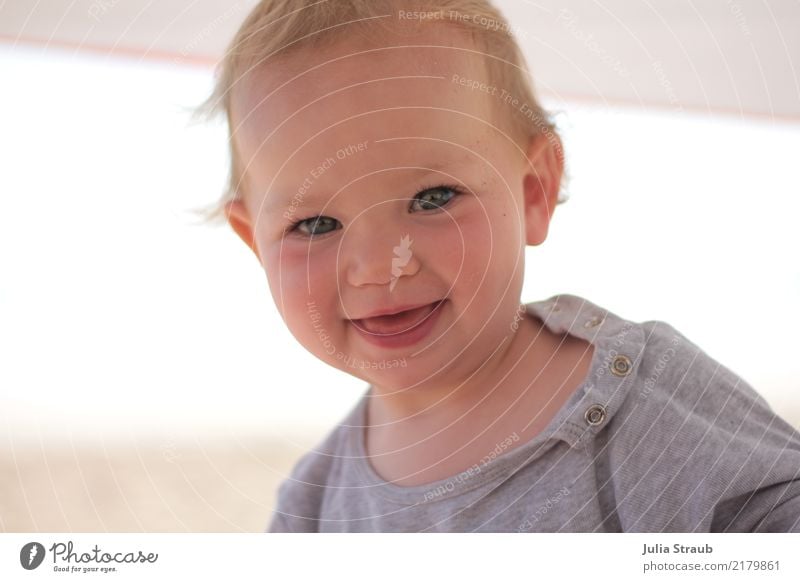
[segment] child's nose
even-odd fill
[[[339,260],[344,261],[347,281],[351,286],[378,285],[388,285],[392,289],[401,277],[413,275],[419,270],[420,263],[415,255],[414,242],[412,233],[394,228],[379,228],[366,222],[362,224],[352,224],[343,240]]]

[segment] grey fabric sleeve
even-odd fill
[[[657,383],[663,389],[629,394],[626,406],[640,408],[632,414],[626,430],[617,433],[624,441],[619,449],[627,458],[618,457],[613,464],[634,468],[617,472],[626,481],[620,489],[632,494],[626,499],[616,499],[619,505],[636,505],[637,522],[626,524],[630,531],[647,531],[647,523],[666,523],[665,531],[680,531],[678,515],[687,509],[696,521],[695,531],[727,532],[800,531],[800,433],[775,413],[768,404],[747,382],[711,357],[668,324],[659,321],[658,326],[666,326],[670,334],[660,334],[664,344],[649,351],[652,357],[674,352],[673,365],[667,365]]]

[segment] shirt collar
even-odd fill
[[[583,382],[545,429],[547,436],[564,440],[572,447],[584,447],[609,424],[620,408],[638,375],[638,366],[645,343],[644,331],[639,324],[626,320],[607,310],[581,297],[568,294],[560,294],[545,300],[526,304],[526,310],[543,321],[546,327],[554,333],[568,333],[591,343],[595,348],[588,374]]]

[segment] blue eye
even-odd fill
[[[432,210],[443,207],[451,201],[455,197],[460,194],[460,190],[456,187],[452,186],[443,185],[423,190],[418,193],[412,203],[412,208],[415,202],[419,201],[422,206],[421,210]],[[431,195],[427,198],[423,198],[429,195]]]
[[[319,236],[338,229],[334,226],[338,221],[330,217],[324,216],[318,216],[295,222],[290,228],[290,231],[298,230],[309,236]],[[331,226],[333,222],[333,227],[329,230],[318,231],[317,229],[321,224],[324,228],[325,225]],[[300,227],[307,224],[310,232]]]
[[[416,210],[436,210],[444,207],[454,198],[462,193],[457,186],[442,185],[423,189],[415,195],[408,212]],[[286,232],[299,232],[308,237],[317,237],[337,230],[342,227],[338,220],[327,216],[316,216],[296,221],[290,225]],[[418,202],[420,206],[415,206]]]

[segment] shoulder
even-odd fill
[[[713,422],[715,431],[735,430],[744,414],[750,415],[753,420],[771,419],[774,414],[765,399],[744,379],[709,354],[667,322],[654,320],[640,323],[645,339],[638,367],[636,389],[632,395],[632,404],[640,405],[644,412],[656,413],[672,411],[688,423],[700,417]]]
[[[791,454],[796,479],[800,478],[800,432],[775,412],[764,398],[750,383],[704,351],[684,335],[665,322],[649,321],[641,325],[652,334],[640,366],[638,389],[631,397],[629,408],[639,407],[643,424],[654,426],[656,432],[698,459],[708,461],[710,470],[725,472],[731,466],[749,465],[739,475],[749,471],[756,475],[761,467],[766,472],[777,458]]]
[[[599,355],[588,379],[588,386],[601,392],[621,408],[636,409],[638,416],[663,413],[665,406],[674,407],[684,414],[692,411],[696,414],[718,413],[723,405],[740,410],[744,407],[769,411],[769,406],[762,396],[742,378],[712,357],[669,323],[658,320],[639,322],[628,319],[579,296],[562,294],[527,306],[555,333],[567,332],[591,343]]]
[[[746,380],[709,354],[668,322],[657,320],[636,322],[622,320],[632,331],[628,352],[635,364],[620,412],[626,419],[627,431],[635,433],[636,438],[669,436],[669,442],[681,442],[691,437],[707,439],[753,438],[764,446],[765,433],[780,434],[784,443],[800,436],[794,428],[776,415],[767,402]]]
[[[640,529],[656,515],[668,515],[672,518],[658,527],[676,530],[688,528],[694,531],[791,531],[800,527],[800,432],[775,413],[764,398],[744,379],[711,356],[671,325],[662,321],[647,321],[637,324],[643,333],[644,341],[632,383],[613,425],[615,465],[624,466],[618,474],[634,497],[644,496],[648,501],[639,508]]]
[[[328,433],[323,440],[299,459],[288,476],[278,488],[276,506],[268,532],[302,532],[318,530],[318,520],[328,486],[334,478],[342,459],[351,457],[349,450],[352,440],[352,431],[358,430],[358,415],[363,402],[363,398],[335,428]]]

